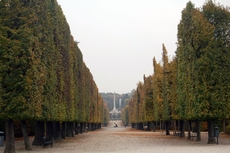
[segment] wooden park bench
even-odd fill
[[[45,137],[43,139],[43,144],[44,142],[43,148],[45,148],[45,147],[50,145],[51,149],[53,146],[53,140],[51,139],[49,139]]]
[[[176,131],[175,134],[176,136],[180,137],[180,133],[182,133],[180,131]]]
[[[197,132],[191,132],[191,137],[190,135],[191,139],[192,141],[194,138],[194,141],[197,137]]]

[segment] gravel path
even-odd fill
[[[183,153],[226,153],[230,152],[230,137],[225,135],[220,135],[219,141],[219,145],[213,144],[207,144],[207,133],[202,133],[202,141],[198,142],[190,140],[186,140],[186,138],[180,138],[176,136],[169,135],[169,136],[164,135],[164,133],[160,132],[153,132],[141,131],[133,129],[129,127],[121,127],[119,122],[117,121],[119,127],[115,128],[113,126],[114,122],[110,122],[109,126],[95,131],[77,135],[73,138],[68,138],[54,143],[53,148],[46,147],[46,148],[39,147],[33,146],[33,151],[24,151],[23,140],[16,140],[16,152],[19,153],[75,153],[141,153],[139,152],[146,153]],[[4,147],[0,147],[0,151],[3,153]],[[31,143],[33,139],[31,136]]]

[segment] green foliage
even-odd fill
[[[170,91],[169,74],[171,73],[169,69],[168,53],[167,52],[166,48],[163,43],[162,47],[163,49],[162,57],[163,65],[163,69],[162,74],[163,72],[163,78],[162,83],[163,81],[163,87],[162,85],[163,92],[162,96],[163,102],[162,119],[166,121],[167,121],[171,119],[171,113],[170,113],[171,111],[169,97]]]
[[[169,91],[168,98],[171,117],[171,119],[177,120],[179,119],[178,115],[176,111],[177,96],[176,89],[177,85],[176,78],[177,71],[176,58],[173,58],[171,62],[169,64],[168,82],[169,86]]]
[[[102,123],[107,124],[108,124],[108,123],[110,119],[110,113],[107,103],[104,102],[103,111],[103,119]]]
[[[18,10],[17,7],[21,7],[21,3],[17,1],[11,3],[15,4],[10,6],[7,5],[8,1],[1,1],[0,4],[1,10],[0,17],[0,32],[1,30],[0,37],[0,62],[1,98],[0,102],[1,114],[1,118],[7,119],[11,118],[19,117],[23,117],[26,115],[29,117],[34,114],[27,114],[23,113],[28,110],[30,104],[26,102],[30,95],[29,89],[31,88],[30,81],[30,77],[27,70],[31,67],[31,63],[30,54],[27,50],[29,50],[31,46],[31,42],[30,38],[31,30],[27,27],[26,18],[25,18],[29,11],[29,9],[24,9]]]
[[[167,121],[173,119],[192,120],[223,119],[229,116],[230,104],[230,96],[229,92],[230,86],[230,51],[229,53],[230,45],[230,24],[230,13],[229,8],[226,8],[209,0],[205,3],[201,9],[195,8],[195,6],[190,0],[187,4],[185,8],[182,12],[181,20],[178,26],[178,30],[177,39],[178,37],[176,56],[172,61],[168,61],[167,50],[163,44],[162,64],[157,62],[155,58],[153,60],[154,71],[151,82],[146,78],[144,76],[144,83],[138,83],[137,88],[130,101],[129,102],[129,118],[132,123],[142,122],[154,120],[155,121],[163,120]],[[152,92],[148,89],[152,88]]]
[[[229,11],[219,6],[215,5],[212,1],[208,1],[203,7],[203,11],[194,8],[194,5],[190,2],[188,2],[186,7],[182,12],[182,19],[178,27],[178,38],[177,61],[178,65],[177,76],[177,93],[178,97],[177,110],[180,118],[187,119],[206,119],[225,118],[229,113],[229,92],[228,94],[230,74],[229,67],[230,62],[229,55],[229,45],[225,44],[229,42],[229,37],[225,34],[229,32],[229,25],[223,26],[230,22]],[[225,19],[221,20],[220,14],[225,14]]]
[[[127,124],[129,123],[129,108],[127,104],[122,110],[121,113],[121,117],[122,123]]]
[[[103,114],[103,101],[98,95],[98,90],[91,73],[83,61],[82,54],[70,32],[69,26],[61,9],[56,0],[36,1],[18,1],[20,0],[11,1],[5,0],[0,2],[0,90],[0,117],[4,119],[15,119],[20,120],[24,119],[52,121],[73,121],[92,122],[97,123],[102,122]]]
[[[162,119],[163,102],[163,75],[162,77],[163,73],[162,74],[163,70],[163,69],[160,63],[156,63],[158,62],[156,60],[154,56],[153,63],[154,72],[153,81],[153,99],[154,113],[154,117],[155,121],[163,120]]]
[[[129,101],[129,106],[128,104],[129,108],[129,120],[131,123],[135,123],[136,122],[135,118],[135,114],[134,103],[134,99],[133,99],[135,94],[134,94],[132,99]]]
[[[190,113],[192,108],[188,108],[187,106],[191,106],[190,102],[192,102],[192,99],[190,99],[193,94],[193,88],[192,84],[193,74],[192,68],[194,67],[193,63],[194,61],[194,57],[192,53],[192,49],[191,45],[187,45],[189,44],[193,41],[190,36],[193,34],[193,30],[191,26],[189,25],[192,25],[192,13],[195,9],[193,4],[190,2],[188,2],[185,9],[182,12],[182,20],[181,20],[179,25],[178,26],[178,46],[176,54],[177,56],[177,63],[178,67],[177,74],[177,88],[178,102],[176,106],[178,113],[179,117],[183,119],[188,117],[186,115]]]
[[[153,76],[151,76],[145,77],[144,75],[144,100],[145,106],[144,104],[145,108],[144,107],[145,111],[144,109],[145,113],[145,120],[146,122],[150,122],[154,120],[154,114],[153,99]]]
[[[229,36],[230,32],[229,30],[230,26],[230,10],[212,2],[213,1],[209,1],[204,4],[202,13],[203,13],[205,17],[214,28],[213,33],[212,31],[212,36],[214,40],[212,42],[210,51],[207,55],[208,62],[206,62],[209,66],[210,71],[208,73],[210,74],[205,78],[207,81],[207,89],[209,93],[208,97],[210,102],[210,108],[212,112],[209,117],[220,118],[225,118],[228,114],[230,108],[229,105],[230,99],[230,95],[228,91],[230,86],[230,75],[229,77],[230,71],[229,67],[230,65],[230,51],[229,53],[230,45],[230,40]]]
[[[139,82],[137,88],[134,93],[132,97],[132,99],[130,99],[129,104],[129,121],[132,123],[136,123],[144,121],[144,114],[143,107],[144,109],[143,93],[143,83]]]

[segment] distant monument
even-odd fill
[[[115,91],[114,94],[114,105],[113,110],[110,111],[110,119],[113,120],[119,120],[121,117],[121,111],[120,111],[116,109],[115,96]]]
[[[119,111],[121,111],[121,100],[123,99],[119,99]]]

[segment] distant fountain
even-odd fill
[[[113,104],[114,106],[113,106],[113,110],[110,111],[110,118],[111,120],[119,120],[121,118],[121,111],[120,111],[116,109],[116,102],[115,102],[115,92],[114,92],[114,104]],[[119,106],[119,107],[121,107]],[[120,105],[120,104],[119,104]]]
[[[123,99],[119,99],[119,111],[121,111],[121,100]]]

